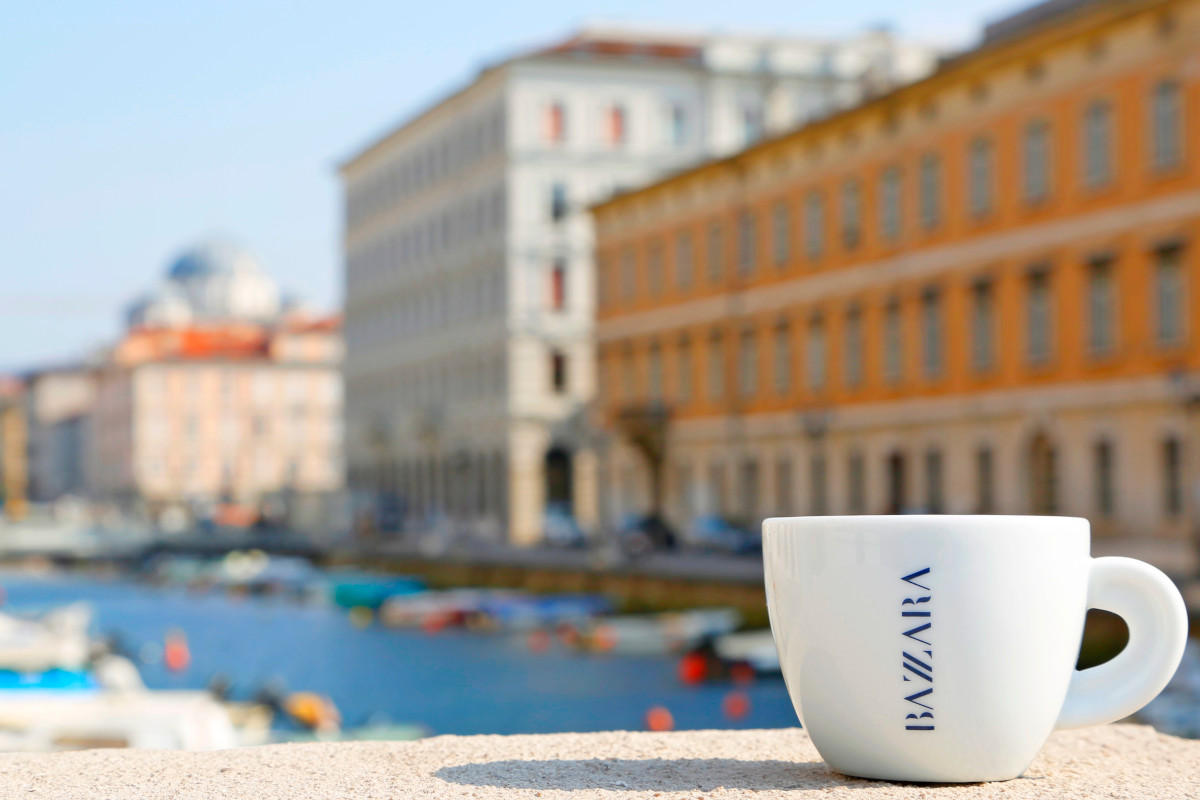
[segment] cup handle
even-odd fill
[[[1151,565],[1131,558],[1104,557],[1091,560],[1087,607],[1110,611],[1122,617],[1130,630],[1128,644],[1116,657],[1100,665],[1073,673],[1066,698],[1056,725],[1060,729],[1108,723],[1125,717],[1144,707],[1165,687],[1180,663],[1186,642],[1188,627],[1186,607],[1178,590],[1168,577]]]

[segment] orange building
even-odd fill
[[[679,526],[710,512],[754,522],[767,515],[912,511],[1071,514],[1089,516],[1099,533],[1185,537],[1200,485],[1196,409],[1200,404],[1200,354],[1196,326],[1200,290],[1200,2],[1196,0],[1055,0],[989,26],[981,43],[922,80],[725,159],[710,162],[595,206],[599,287],[598,350],[602,409],[616,436],[603,461],[608,515],[648,511],[658,484],[667,516]],[[658,420],[663,454],[647,458],[645,420]]]

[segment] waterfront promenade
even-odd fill
[[[794,798],[936,798],[940,800],[1052,798],[1194,799],[1200,782],[1200,742],[1165,736],[1143,726],[1114,725],[1056,733],[1022,778],[1000,784],[910,785],[852,779],[836,774],[823,763],[802,730],[703,731],[662,734],[621,732],[527,736],[437,737],[416,742],[283,745],[202,753],[114,750],[0,756],[0,800],[70,800],[135,797],[145,800],[295,800],[349,800],[426,798],[618,800],[653,797],[665,800],[753,797],[763,800]]]

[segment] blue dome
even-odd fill
[[[173,262],[168,273],[168,278],[173,281],[185,282],[202,277],[251,273],[262,273],[262,268],[254,255],[244,248],[225,240],[209,240],[187,251]]]

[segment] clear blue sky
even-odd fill
[[[885,21],[903,34],[936,44],[963,46],[973,40],[981,23],[1014,8],[1012,0],[843,0],[835,3],[810,0],[618,0],[614,2],[358,2],[255,0],[60,2],[8,3],[0,27],[0,371],[75,358],[116,335],[123,304],[158,281],[169,259],[186,245],[210,233],[228,234],[252,247],[284,285],[324,308],[335,308],[340,300],[337,161],[396,121],[470,78],[480,64],[527,45],[551,39],[586,21],[673,23],[708,29],[741,29],[836,35]]]

